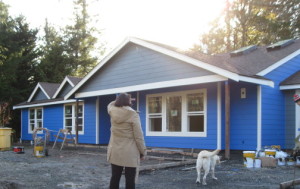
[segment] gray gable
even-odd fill
[[[80,88],[77,92],[85,92],[108,89],[152,83],[166,81],[189,78],[212,75],[216,75],[213,73],[205,70],[195,66],[186,63],[179,60],[157,52],[141,46],[135,44],[129,43],[112,58]]]
[[[47,97],[41,89],[38,89],[35,94],[32,100],[30,101],[36,101],[49,99]]]
[[[75,85],[76,85],[80,82],[82,78],[71,76],[67,76],[68,79]]]
[[[57,96],[59,98],[63,98],[73,87],[67,82],[66,83],[60,91]]]

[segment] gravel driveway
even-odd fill
[[[106,147],[101,147],[83,148],[67,147],[60,151],[59,149],[49,150],[49,156],[40,158],[37,158],[32,155],[32,146],[25,146],[25,154],[17,154],[12,151],[0,151],[0,189],[40,189],[44,188],[49,189],[60,189],[64,188],[81,189],[97,189],[108,188],[110,173],[110,166],[106,161]],[[293,166],[278,166],[274,168],[247,168],[243,166],[242,152],[232,152],[231,159],[224,161],[216,167],[216,176],[218,180],[212,180],[210,173],[207,178],[207,186],[195,183],[196,179],[196,170],[194,169],[195,163],[188,164],[188,163],[175,167],[158,169],[150,166],[161,166],[174,164],[174,161],[169,161],[158,159],[149,159],[143,161],[139,178],[136,188],[145,189],[152,189],[215,188],[237,188],[241,189],[252,188],[271,188],[269,189],[279,188],[280,183],[296,178],[300,178],[300,168]],[[124,175],[121,181],[121,188],[124,188]],[[148,155],[163,156],[165,155],[150,154]],[[166,155],[169,157],[175,156],[173,155]]]

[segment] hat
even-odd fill
[[[299,94],[295,94],[293,97],[295,103],[296,102],[300,100],[300,95]]]

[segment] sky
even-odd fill
[[[93,25],[102,31],[102,36],[107,45],[108,49],[116,47],[119,44],[127,37],[137,37],[142,39],[154,41],[177,47],[183,49],[187,49],[191,47],[199,41],[199,36],[208,29],[208,23],[221,14],[226,0],[86,0],[89,6],[88,13],[95,20],[99,20]],[[62,27],[69,23],[73,15],[73,0],[1,0],[6,4],[10,5],[9,12],[11,16],[17,16],[21,14],[25,16],[27,21],[32,27],[42,29],[46,18],[50,24],[58,27]]]

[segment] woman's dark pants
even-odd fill
[[[111,170],[112,174],[110,182],[110,189],[119,189],[119,185],[123,170],[124,167],[112,164],[111,165]],[[135,182],[136,168],[134,167],[125,167],[125,175],[126,185],[126,189],[135,189]]]

